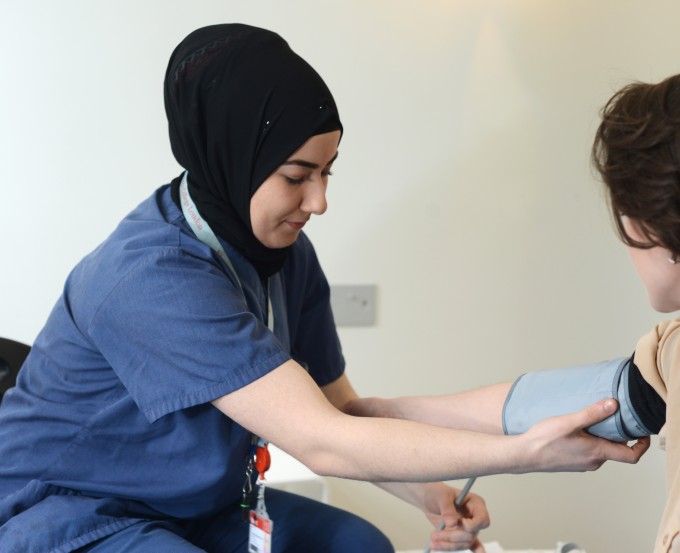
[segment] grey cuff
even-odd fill
[[[602,363],[527,373],[519,377],[513,385],[504,403],[502,421],[505,434],[517,434],[525,432],[536,423],[546,418],[575,412],[605,398],[615,398],[619,403],[619,409],[612,415],[587,429],[591,434],[614,441],[625,442],[651,433],[642,423],[632,407],[627,386],[627,373],[630,362],[630,358],[619,358]]]

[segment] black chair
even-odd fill
[[[17,374],[24,361],[28,355],[30,348],[28,345],[5,338],[0,338],[0,403],[6,390],[14,386],[17,378]]]

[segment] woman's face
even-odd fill
[[[669,262],[673,255],[663,247],[655,247],[648,249],[644,249],[628,246],[628,253],[647,291],[650,304],[657,312],[665,313],[680,310],[680,259],[676,264]],[[629,236],[635,240],[642,242],[648,241],[639,230],[634,220],[624,217],[623,220],[624,228]]]
[[[312,136],[264,181],[252,196],[250,203],[250,215],[253,233],[262,244],[270,248],[284,248],[294,243],[302,229],[312,214],[321,215],[327,210],[326,191],[331,166],[337,155],[337,150],[340,138],[340,130]]]

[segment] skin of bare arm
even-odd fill
[[[303,368],[294,361],[290,360],[247,386],[215,400],[213,404],[224,414],[252,432],[277,445],[318,474],[378,482],[434,482],[500,473],[521,473],[537,471],[572,471],[595,470],[607,459],[631,463],[636,462],[650,443],[642,440],[630,447],[590,436],[582,430],[611,414],[616,408],[616,401],[605,400],[575,414],[545,420],[519,436],[498,436],[437,427],[411,421],[350,416],[334,407]]]
[[[387,399],[374,397],[364,398],[354,397],[341,407],[344,412],[357,416],[382,417],[410,420],[443,427],[493,434],[503,434],[502,421],[502,411],[505,400],[512,386],[512,382],[504,382],[460,393],[437,396],[407,396]]]

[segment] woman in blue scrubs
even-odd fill
[[[489,523],[483,500],[472,493],[459,512],[452,504],[459,492],[439,481],[492,473],[592,469],[609,459],[634,463],[645,450],[640,444],[631,448],[589,436],[581,429],[612,413],[612,402],[602,402],[576,414],[545,421],[519,437],[490,436],[401,421],[351,417],[340,408],[357,395],[349,382],[330,307],[328,285],[311,244],[302,230],[311,217],[326,211],[326,188],[343,130],[333,97],[318,74],[275,33],[244,25],[207,26],[192,33],[173,51],[165,78],[165,101],[172,151],[185,171],[134,209],[98,248],[73,269],[12,390],[7,392],[0,408],[0,552],[254,552],[267,550],[266,538],[275,552],[393,551],[388,539],[372,525],[348,513],[282,492],[266,491],[266,516],[247,492],[257,473],[251,466],[257,438],[273,442],[319,474],[372,481],[422,509],[433,522],[446,528],[433,534],[440,549],[482,548],[476,534]],[[261,519],[275,522],[270,539],[252,531],[242,517],[252,508]]]

